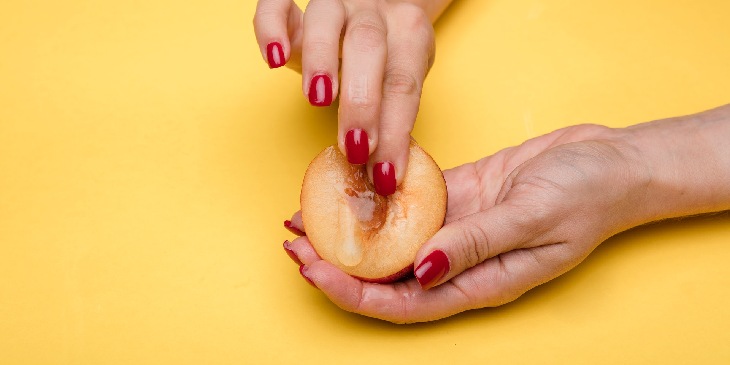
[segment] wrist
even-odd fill
[[[635,162],[640,172],[637,184],[642,191],[638,202],[634,225],[664,219],[719,211],[730,209],[730,105],[698,114],[640,124],[616,131],[634,154]]]

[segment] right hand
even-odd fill
[[[385,196],[393,193],[406,172],[410,137],[419,107],[421,91],[425,77],[433,62],[435,49],[432,21],[436,15],[429,16],[422,6],[411,0],[310,0],[304,13],[292,0],[259,0],[254,21],[255,33],[262,55],[272,69],[285,65],[302,73],[302,85],[304,94],[313,106],[328,106],[340,95],[338,134],[338,146],[351,164],[367,164],[369,178],[378,193]]]

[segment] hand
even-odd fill
[[[392,194],[402,179],[406,170],[410,137],[418,111],[424,79],[434,60],[434,39],[432,23],[451,0],[418,1],[414,0],[310,0],[304,14],[292,0],[259,0],[254,21],[255,31],[262,55],[272,69],[285,65],[302,72],[303,92],[313,106],[329,106],[341,93],[338,132],[338,146],[352,164],[368,164],[368,176],[382,196]],[[341,83],[339,77],[341,53]]]
[[[612,235],[634,225],[640,218],[633,215],[635,205],[643,202],[648,178],[635,149],[621,138],[621,131],[593,125],[584,125],[559,130],[483,159],[444,172],[449,194],[446,225],[418,251],[415,261],[415,279],[388,285],[371,284],[352,278],[331,264],[320,259],[305,236],[284,245],[293,257],[302,261],[301,273],[344,310],[399,323],[435,320],[466,310],[500,305],[514,300],[528,290],[560,275],[578,264],[600,243]],[[300,216],[296,213],[291,224],[303,230]]]

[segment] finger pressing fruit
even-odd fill
[[[305,174],[301,195],[301,208],[304,227],[311,244],[321,257],[351,275],[366,281],[383,283],[395,281],[411,272],[416,253],[420,247],[440,229],[444,222],[447,199],[446,185],[441,170],[431,157],[415,143],[411,143],[408,166],[403,180],[394,194],[385,197],[378,195],[368,179],[365,165],[351,165],[343,154],[334,146],[326,148],[310,164]]]

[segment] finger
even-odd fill
[[[291,45],[289,37],[289,23],[290,21],[296,25],[301,17],[301,10],[290,0],[260,0],[257,4],[257,8],[254,17],[254,30],[260,49],[263,58],[268,64],[270,68],[277,68],[285,65],[291,54]]]
[[[508,203],[504,203],[478,213],[463,217],[444,226],[420,249],[416,256],[414,274],[425,290],[447,281],[465,270],[501,253],[523,247],[528,243],[532,245],[538,245],[542,242],[534,239],[544,233],[549,225],[546,221],[544,212],[528,207]]]
[[[288,256],[292,259],[293,262],[300,266],[304,263],[301,261],[293,250],[291,245],[291,241],[285,240],[283,244],[283,247]]]
[[[303,90],[310,103],[315,106],[329,106],[336,97],[338,92],[339,42],[345,19],[345,10],[340,0],[313,0],[308,3],[304,16],[302,52],[302,64]]]
[[[291,218],[290,220],[285,220],[284,225],[289,231],[299,236],[304,236],[305,232],[301,214],[301,211],[297,211]]]
[[[451,285],[445,285],[430,291],[423,291],[415,280],[411,280],[392,284],[378,284],[363,282],[346,274],[330,263],[321,260],[303,266],[301,273],[327,296],[331,301],[344,310],[375,318],[381,319],[397,323],[410,323],[427,321],[445,317],[469,309],[470,301],[459,289]]]
[[[434,290],[447,285],[452,285],[468,295],[471,308],[492,307],[502,305],[515,300],[527,291],[559,276],[575,266],[587,256],[588,252],[576,252],[572,246],[567,243],[553,243],[526,249],[520,249],[507,252],[491,258],[453,278],[450,282],[433,289]]]
[[[321,260],[321,259],[314,249],[307,237],[300,237],[286,244],[285,245],[285,249],[292,252],[296,257],[298,261],[302,264],[310,264],[317,261]]]
[[[428,17],[419,7],[408,4],[394,6],[388,17],[388,31],[387,38],[388,50],[382,89],[382,99],[377,138],[377,147],[371,156],[369,170],[370,177],[379,193],[386,195],[392,194],[405,176],[408,161],[410,137],[418,112],[423,84],[434,52],[433,31]],[[382,175],[382,164],[391,164],[392,174]]]
[[[338,142],[341,152],[346,155],[351,164],[365,164],[368,160],[368,156],[376,149],[378,138],[378,121],[380,114],[380,106],[382,91],[382,86],[387,49],[386,44],[386,28],[385,23],[378,13],[373,9],[349,9],[352,15],[348,21],[343,41],[342,80],[342,87],[340,101],[338,132]]]
[[[527,291],[560,275],[576,265],[585,255],[576,254],[568,244],[552,244],[529,249],[511,251],[490,259],[456,277],[452,281],[426,291],[422,290],[417,281],[413,280],[386,285],[363,282],[344,273],[333,265],[321,260],[304,265],[303,274],[334,303],[344,310],[397,323],[409,323],[436,320],[470,309],[498,306],[513,301]]]

